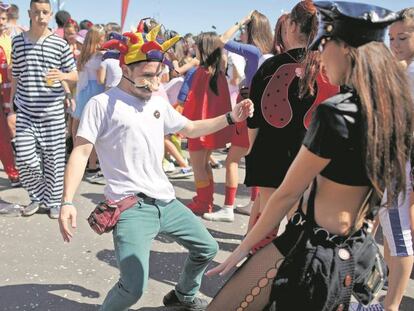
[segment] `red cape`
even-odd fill
[[[222,115],[231,110],[231,103],[230,96],[226,79],[223,73],[220,73],[217,80],[218,92],[218,96],[209,88],[209,83],[211,76],[207,69],[200,66],[194,74],[190,90],[184,105],[183,115],[192,120],[201,120],[213,118]],[[197,139],[205,149],[216,149],[225,147],[226,144],[229,143],[232,135],[232,131],[230,127],[227,127],[211,135],[203,136]]]

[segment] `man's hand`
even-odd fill
[[[72,229],[75,229],[77,225],[76,224],[77,211],[74,205],[63,205],[60,210],[59,223],[60,231],[63,238],[64,242],[68,242],[72,239],[73,235],[69,228],[69,224],[71,225]]]
[[[249,99],[245,99],[240,102],[241,103],[236,104],[231,113],[231,116],[234,122],[240,122],[245,120],[249,117],[252,117],[253,115],[254,110],[254,106],[253,102]]]
[[[47,81],[48,80],[55,81],[62,81],[66,79],[66,73],[64,73],[57,69],[51,69],[46,76]]]

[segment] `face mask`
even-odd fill
[[[123,74],[123,78],[124,78],[132,84],[138,89],[145,89],[151,92],[155,92],[158,91],[159,87],[159,84],[158,77],[150,78],[152,79],[144,78],[136,78],[133,80],[128,77],[124,75]]]

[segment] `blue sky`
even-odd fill
[[[189,0],[151,0],[147,1],[137,0],[130,0],[130,5],[126,21],[125,28],[136,25],[138,20],[143,17],[154,17],[163,23],[167,29],[173,29],[182,34],[190,32],[196,34],[202,31],[212,30],[214,24],[218,33],[223,33],[226,29],[246,15],[252,10],[256,9],[265,14],[270,20],[273,26],[282,10],[289,11],[298,1],[286,0]],[[61,0],[64,9],[70,12],[73,18],[78,21],[85,19],[90,19],[95,23],[120,22],[121,8],[121,0]],[[354,2],[362,2],[379,5],[394,10],[399,10],[406,7],[414,6],[414,0],[366,0],[362,1],[354,0]],[[20,7],[21,24],[28,25],[29,23],[27,11],[29,6],[30,0],[16,0],[11,2],[16,4]]]

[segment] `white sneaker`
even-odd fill
[[[168,177],[172,179],[177,179],[182,178],[189,177],[194,175],[194,173],[191,167],[183,167],[185,168],[180,168],[177,170],[173,172],[168,174]]]
[[[85,178],[88,182],[95,184],[105,185],[106,183],[103,173],[100,171],[92,175]]]
[[[174,163],[167,161],[169,160],[164,159],[163,162],[163,169],[165,173],[167,173],[175,171],[176,168],[175,167]]]
[[[248,204],[246,205],[237,205],[236,210],[240,213],[245,215],[249,215],[251,214],[251,210],[254,203],[255,202],[250,200]]]
[[[234,221],[234,216],[233,207],[231,206],[226,206],[226,205],[218,211],[216,212],[208,213],[204,213],[203,218],[210,221],[232,222]]]

